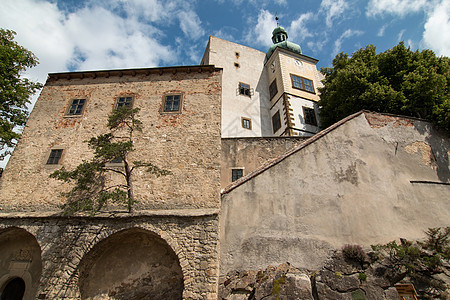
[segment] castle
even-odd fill
[[[428,227],[449,226],[449,140],[425,121],[369,112],[359,112],[319,132],[318,91],[323,77],[316,67],[317,60],[302,54],[299,46],[287,40],[287,32],[280,26],[273,31],[273,46],[265,53],[211,36],[200,65],[172,67],[58,73],[50,74],[1,180],[0,195],[0,291],[2,298],[21,293],[28,299],[217,299],[219,281],[229,271],[259,268],[288,261],[295,266],[312,269],[321,265],[331,250],[350,242],[367,246],[401,237],[420,238]],[[173,175],[155,178],[141,171],[134,178],[135,195],[139,202],[134,213],[107,209],[94,216],[83,214],[64,216],[59,208],[65,201],[59,194],[71,187],[48,176],[63,165],[69,170],[93,156],[84,140],[108,131],[105,124],[111,111],[125,105],[140,108],[139,118],[143,123],[143,132],[136,135],[131,159],[152,162],[171,171]]]

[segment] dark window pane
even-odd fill
[[[311,125],[317,126],[317,122],[314,109],[309,108],[305,107],[303,107],[304,117],[305,123]]]
[[[276,133],[281,127],[281,123],[280,114],[278,110],[272,117],[273,133]]]
[[[243,175],[243,170],[241,169],[232,169],[232,180],[233,182],[242,177]]]
[[[250,85],[242,83],[240,83],[239,86],[239,93],[243,95],[250,96]]]
[[[131,106],[132,104],[132,97],[119,97],[117,101],[117,108],[123,107],[126,106]]]
[[[70,106],[67,114],[70,115],[80,115],[82,112],[85,101],[85,99],[76,99],[72,100],[71,106]]]
[[[63,150],[61,149],[54,149],[53,151],[52,149],[49,157],[47,161],[47,164],[58,164],[62,154]]]
[[[277,84],[275,79],[271,84],[269,88],[270,95],[270,99],[271,99],[276,95],[278,91],[277,88]]]
[[[181,100],[181,96],[179,95],[169,95],[165,97],[164,110],[166,112],[176,112],[180,111]]]

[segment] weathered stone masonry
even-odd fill
[[[40,217],[2,217],[0,234],[4,233],[6,229],[22,228],[34,235],[41,248],[42,265],[42,273],[38,290],[36,295],[40,299],[80,299],[79,265],[85,256],[96,244],[118,232],[137,228],[146,230],[159,236],[168,243],[178,257],[183,274],[184,287],[183,298],[190,299],[216,299],[218,265],[217,254],[217,212],[212,211],[196,216],[182,216],[178,215],[166,216],[157,215],[125,216],[112,218],[107,216],[101,217],[60,217],[56,216]],[[110,261],[111,268],[118,262]]]

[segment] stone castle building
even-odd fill
[[[356,243],[367,246],[401,237],[420,238],[428,227],[449,226],[449,140],[425,121],[367,112],[357,113],[319,132],[318,93],[322,76],[316,69],[317,60],[302,54],[299,46],[287,41],[287,32],[279,26],[273,33],[274,45],[265,53],[211,36],[200,66],[190,66],[58,73],[50,74],[1,180],[0,193],[0,292],[3,298],[22,292],[27,299],[217,299],[219,282],[228,271],[254,269],[288,261],[296,266],[313,270],[321,265],[330,251],[348,243]],[[131,160],[150,161],[172,172],[169,176],[154,178],[145,172],[137,173],[134,180],[136,211],[131,214],[116,208],[107,209],[93,216],[85,214],[63,215],[60,208],[64,201],[60,194],[71,187],[48,176],[62,166],[70,170],[94,155],[84,141],[107,131],[106,119],[114,109],[124,105],[140,108],[139,117],[143,124],[143,131],[136,134]]]

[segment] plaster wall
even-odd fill
[[[232,182],[232,168],[242,168],[244,176],[252,172],[269,160],[277,157],[293,147],[302,143],[306,139],[299,137],[270,137],[265,138],[222,138],[222,144],[221,167],[221,187],[224,188]]]
[[[222,104],[222,137],[253,137],[268,136],[272,135],[271,124],[269,113],[270,106],[269,99],[268,81],[264,66],[265,53],[248,47],[210,36],[209,42],[201,64],[209,64],[214,65],[223,69]],[[240,82],[250,85],[252,93],[251,97],[239,94],[238,86]],[[252,122],[252,129],[249,130],[242,127],[241,122],[242,117],[250,118]]]
[[[255,175],[242,179],[240,184],[223,192],[220,224],[221,258],[221,275],[236,269],[255,269],[288,261],[295,266],[315,269],[321,265],[331,249],[339,248],[346,244],[359,244],[365,247],[379,243],[385,243],[398,238],[419,239],[424,237],[424,233],[429,227],[449,226],[450,204],[447,197],[450,193],[449,150],[449,139],[434,130],[428,122],[367,113],[361,113],[321,133],[307,141],[295,151]]]
[[[0,212],[17,211],[58,211],[63,201],[59,193],[69,191],[71,186],[55,179],[50,179],[48,175],[63,166],[67,169],[73,169],[84,160],[90,159],[93,154],[85,141],[93,137],[107,132],[107,118],[114,108],[118,96],[134,96],[134,107],[140,108],[139,118],[143,123],[143,131],[134,133],[134,143],[135,151],[130,154],[129,161],[141,160],[151,162],[162,168],[169,170],[174,174],[157,178],[152,176],[143,169],[138,169],[134,177],[134,185],[135,195],[138,201],[137,209],[212,208],[219,207],[220,171],[220,155],[221,151],[220,136],[221,70],[204,67],[203,71],[179,71],[175,68],[146,74],[103,76],[53,80],[47,82],[30,116],[21,139],[12,156],[2,176],[0,199]],[[166,114],[160,113],[164,96],[173,93],[182,94],[182,112],[178,114]],[[65,116],[72,99],[82,98],[87,100],[82,115],[75,117]],[[63,149],[63,156],[58,165],[46,165],[51,149]]]
[[[301,136],[309,137],[313,135],[319,131],[320,121],[318,112],[319,110],[317,102],[302,98],[291,95],[288,95],[292,116],[291,116],[293,124],[294,134]],[[310,124],[306,124],[305,119],[304,110],[303,112],[303,107],[314,109],[315,116],[319,126],[315,126]]]

